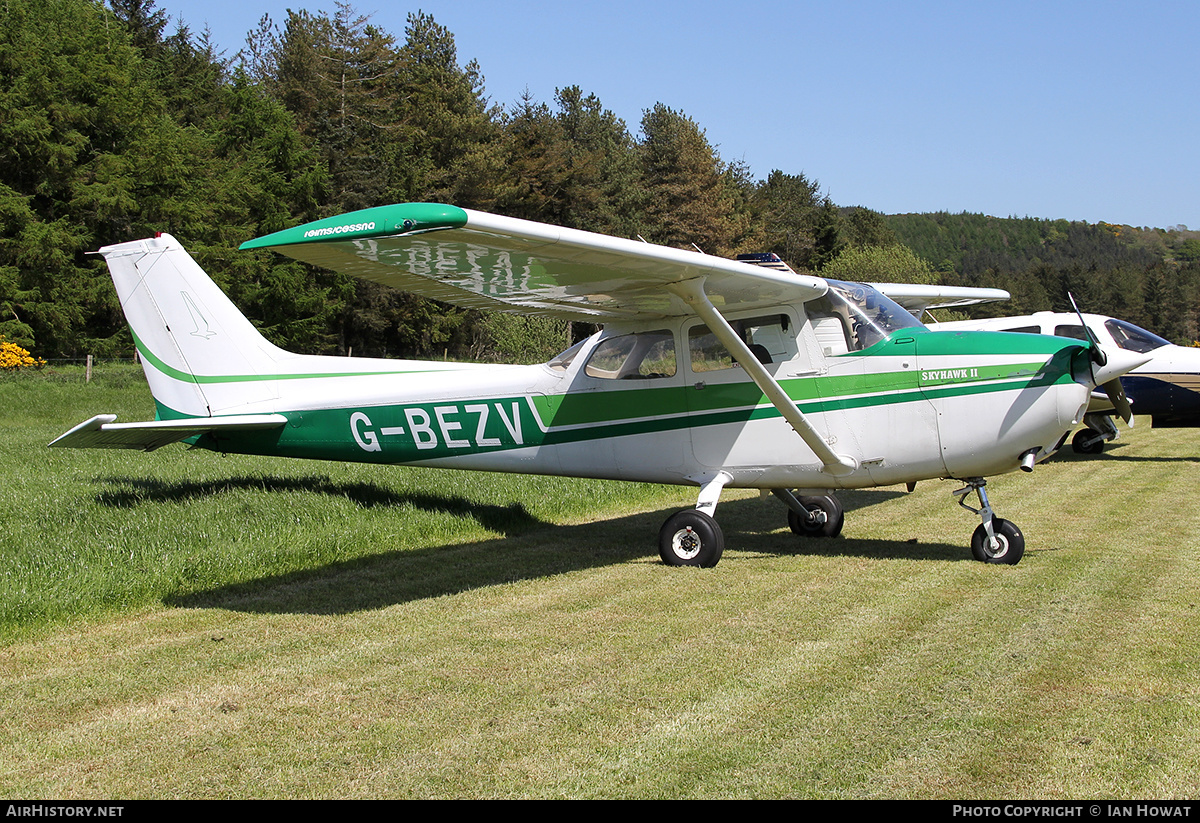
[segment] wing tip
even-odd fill
[[[53,448],[72,447],[72,441],[82,435],[101,430],[104,425],[112,423],[118,418],[116,414],[99,414],[77,425],[65,433],[56,438],[47,445]]]
[[[239,247],[241,251],[334,240],[349,240],[462,227],[468,222],[468,213],[460,207],[436,203],[402,203],[359,210],[311,222],[246,241]]]

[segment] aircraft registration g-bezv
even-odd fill
[[[989,330],[1052,335],[1086,340],[1089,332],[1108,350],[1122,350],[1147,355],[1148,361],[1119,378],[1128,401],[1122,405],[1118,396],[1116,406],[1109,394],[1098,392],[1094,394],[1084,419],[1085,427],[1076,432],[1072,440],[1074,451],[1092,455],[1103,451],[1104,443],[1117,437],[1118,431],[1112,416],[1119,416],[1132,426],[1132,415],[1150,415],[1153,427],[1200,427],[1200,349],[1177,346],[1157,335],[1124,320],[1093,314],[1058,313],[1046,311],[1030,315],[938,324],[935,328],[950,330]]]
[[[303,261],[458,305],[603,323],[602,330],[542,365],[506,366],[296,355],[270,344],[169,235],[101,248],[135,339],[156,405],[156,421],[116,423],[114,415],[97,415],[52,442],[51,446],[152,449],[178,441],[219,452],[631,480],[696,486],[697,506],[671,515],[658,535],[661,558],[669,565],[715,566],[726,542],[714,513],[724,487],[769,490],[786,505],[790,528],[799,535],[834,536],[842,529],[845,514],[833,491],[946,478],[963,481],[954,496],[981,520],[971,539],[972,555],[985,562],[1015,564],[1025,551],[1021,529],[993,514],[985,490],[985,477],[1032,466],[1057,450],[1085,412],[1091,391],[1144,360],[1114,351],[1104,360],[1094,343],[1031,335],[930,331],[878,288],[771,269],[739,261],[436,204],[398,204],[328,218],[247,242],[242,249],[273,249]],[[1006,298],[999,290],[883,286],[912,310],[930,302]],[[975,491],[979,509],[965,502]]]

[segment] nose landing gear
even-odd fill
[[[966,486],[953,492],[953,496],[957,496],[959,505],[980,516],[982,522],[975,530],[971,539],[972,554],[975,559],[985,563],[1014,565],[1019,562],[1024,552],[1025,544],[1023,535],[1018,527],[1009,521],[994,516],[985,489],[986,481],[982,478],[969,478]],[[980,502],[980,509],[973,508],[965,503],[965,498],[972,491],[976,492]]]
[[[1072,448],[1076,453],[1087,454],[1098,454],[1103,451],[1105,443],[1115,439],[1119,436],[1119,432],[1111,416],[1100,414],[1087,414],[1084,419],[1087,428],[1078,430],[1072,438]]]

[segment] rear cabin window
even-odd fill
[[[563,372],[567,371],[580,351],[587,342],[586,339],[575,344],[565,351],[561,353],[547,363],[548,367],[555,371]]]
[[[584,372],[590,377],[602,379],[652,379],[672,377],[676,374],[676,353],[673,334],[667,329],[611,337],[601,341],[588,359]]]

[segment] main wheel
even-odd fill
[[[974,530],[971,541],[971,550],[975,559],[985,563],[1014,565],[1019,562],[1024,553],[1025,543],[1023,535],[1019,528],[1009,521],[993,517],[993,529],[999,545],[994,550],[989,546],[987,532],[982,523]]]
[[[716,566],[723,552],[724,538],[720,527],[712,517],[698,510],[690,509],[678,512],[667,520],[660,531],[659,540],[660,555],[664,563],[673,566],[690,566],[711,567]]]
[[[1104,439],[1095,430],[1088,428],[1078,430],[1072,438],[1072,448],[1076,453],[1085,454],[1098,454],[1102,452],[1104,447]]]
[[[789,508],[788,513],[788,522],[793,533],[808,537],[836,537],[842,530],[844,523],[844,511],[839,501],[832,496],[823,495],[819,496],[803,496],[798,498],[801,505],[817,516],[814,520],[807,520]]]

